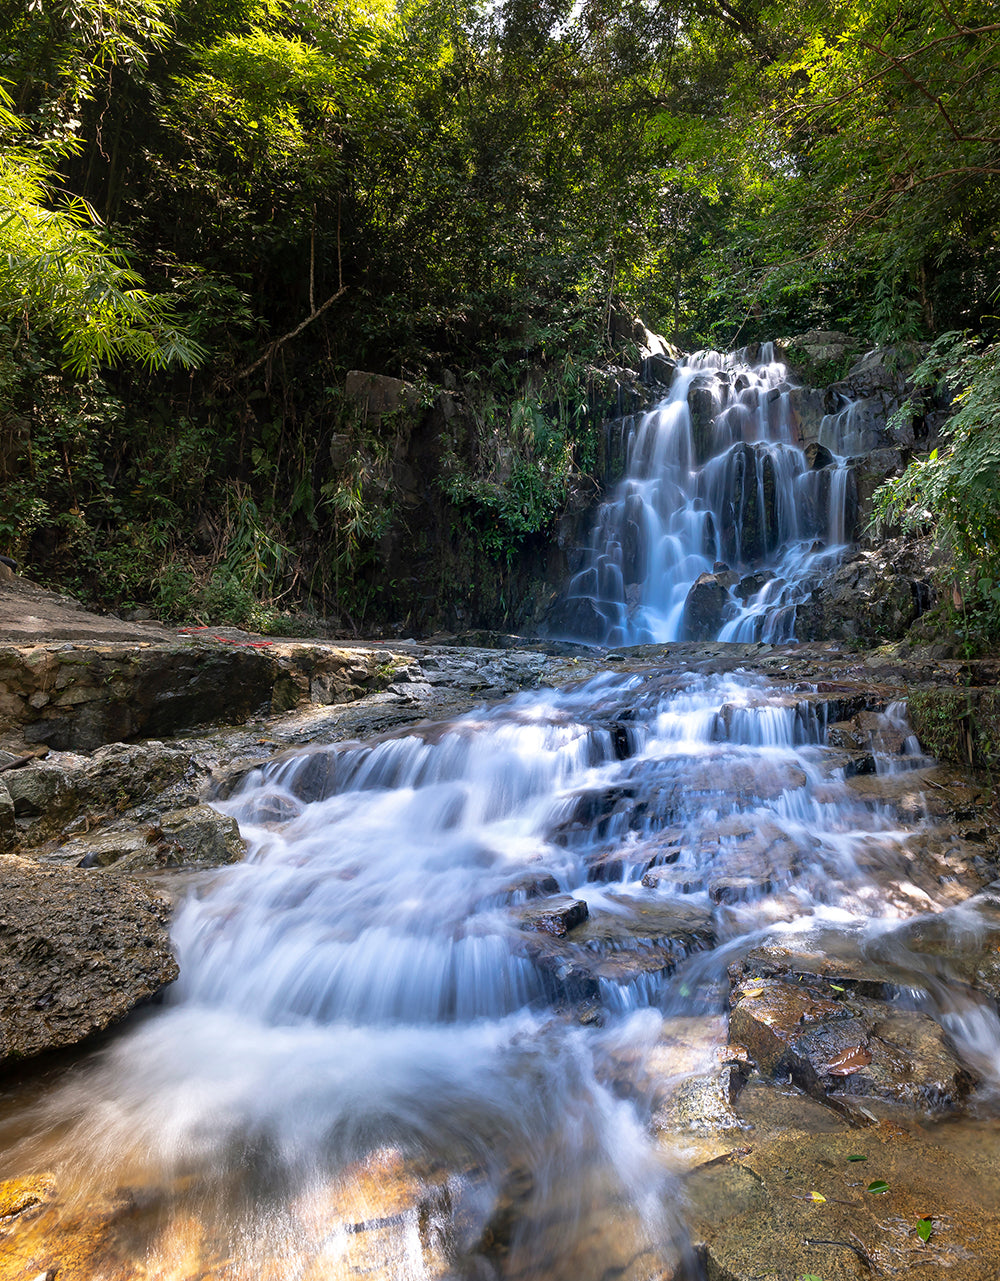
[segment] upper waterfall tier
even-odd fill
[[[852,427],[849,408],[823,418],[819,440],[806,443],[800,429],[787,368],[773,357],[773,344],[762,344],[755,364],[748,349],[732,354],[698,352],[677,365],[668,395],[650,412],[623,420],[625,476],[599,509],[580,568],[570,582],[554,629],[569,637],[613,645],[691,639],[780,641],[794,638],[795,606],[808,594],[817,577],[833,567],[852,537],[855,505],[851,469],[846,459]]]

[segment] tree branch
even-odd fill
[[[240,379],[247,377],[267,362],[271,361],[276,353],[287,343],[297,336],[331,307],[346,291],[342,276],[341,227],[340,200],[338,195],[337,255],[338,259],[338,287],[334,294],[318,307],[314,306],[314,260],[315,224],[312,233],[310,268],[310,305],[312,309],[309,315],[292,330],[268,344],[261,356],[252,363],[236,373],[235,378]]]
[[[963,134],[950,116],[940,97],[934,94],[903,65],[903,60],[896,57],[879,45],[860,39],[861,46],[877,54],[895,66],[909,83],[923,96],[936,107],[944,119],[956,141],[965,142],[977,142],[991,144],[1000,142],[1000,136],[992,137]]]

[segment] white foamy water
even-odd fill
[[[370,741],[303,750],[254,772],[220,808],[238,819],[250,850],[246,863],[214,873],[179,909],[173,929],[182,975],[165,1002],[38,1107],[15,1160],[62,1151],[61,1177],[88,1193],[125,1184],[160,1189],[168,1204],[179,1179],[200,1189],[194,1209],[229,1240],[233,1277],[249,1275],[302,1229],[294,1207],[381,1152],[449,1177],[447,1269],[473,1271],[513,1180],[521,1189],[507,1247],[527,1275],[556,1276],[599,1221],[609,1251],[623,1215],[631,1225],[630,1247],[664,1260],[683,1251],[683,1226],[671,1171],[645,1129],[642,1091],[613,1085],[623,1054],[639,1063],[656,1038],[661,1011],[718,1015],[723,968],[739,942],[826,926],[857,935],[927,909],[927,892],[910,883],[903,850],[908,834],[885,805],[851,792],[810,692],[775,691],[751,678],[678,678],[668,689],[653,675],[603,678],[571,691],[524,695],[490,711]],[[385,1265],[396,1277],[438,1276],[441,1260],[415,1247],[426,1212],[399,1217]],[[524,913],[566,894],[589,904],[590,919],[562,940],[525,927]],[[958,1014],[975,1054],[988,1055],[996,1024],[974,1009]],[[900,762],[912,763],[903,709],[894,705],[880,723]],[[603,1246],[591,1259],[595,1281],[611,1264]]]

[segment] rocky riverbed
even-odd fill
[[[991,720],[995,665],[831,646],[686,644],[606,652],[520,643],[351,645],[263,639],[229,631],[182,633],[73,616],[64,628],[52,601],[42,630],[14,635],[0,652],[4,749],[0,759],[0,1059],[7,1073],[0,1102],[0,1278],[194,1277],[392,1275],[705,1277],[710,1281],[826,1281],[944,1267],[956,1281],[995,1277],[1000,1219],[1000,1130],[996,1123],[1000,825],[986,768],[995,763]],[[504,875],[489,860],[456,865],[442,886],[469,878],[456,935],[502,937],[538,1022],[533,1036],[558,1059],[565,1034],[594,1046],[593,1108],[628,1106],[642,1166],[628,1198],[602,1168],[578,1181],[579,1157],[541,1173],[531,1131],[497,1119],[494,1167],[457,1139],[427,1155],[385,1141],[293,1194],[252,1250],[236,1247],[217,1210],[248,1176],[229,1167],[222,1181],[191,1158],[164,1167],[132,1154],[126,1159],[74,1137],[72,1094],[80,1071],[99,1074],[157,1021],[144,1012],[178,974],[168,931],[172,906],[204,892],[311,807],[334,803],[348,771],[466,741],[486,715],[456,720],[523,691],[562,689],[544,723],[572,727],[592,768],[566,787],[531,839],[544,854],[519,856]],[[706,698],[697,750],[649,752],[650,733],[670,744],[673,721]],[[791,726],[786,739],[744,750],[748,722]],[[360,888],[368,871],[348,849],[333,879]],[[953,760],[920,757],[900,707],[906,701],[924,745]],[[388,879],[375,889],[404,915],[406,893]],[[539,714],[515,703],[509,733]],[[112,1118],[114,1090],[85,1104]],[[878,927],[857,935],[866,913]]]

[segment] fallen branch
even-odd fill
[[[47,747],[37,750],[6,763],[0,765],[0,773],[17,769],[25,766],[35,760],[40,759],[47,755],[49,749]]]

